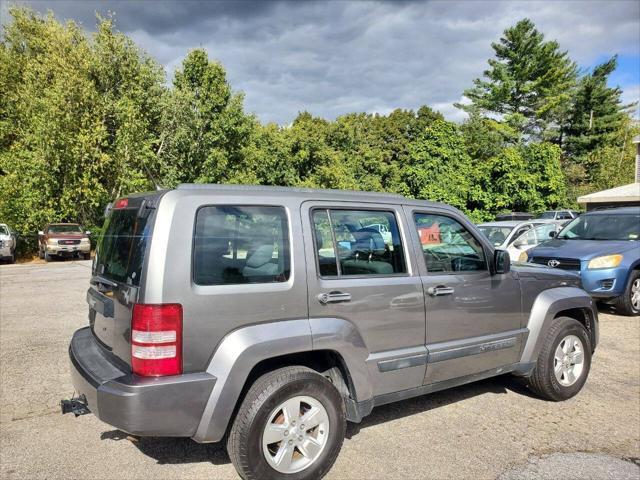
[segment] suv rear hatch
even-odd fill
[[[89,305],[89,320],[92,333],[102,347],[120,360],[114,360],[130,371],[131,359],[131,319],[133,306],[137,301],[147,254],[153,228],[155,207],[164,192],[154,192],[119,199],[107,213],[102,237],[99,239],[92,269],[91,286],[87,293],[87,301]]]

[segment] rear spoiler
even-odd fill
[[[139,202],[138,209],[138,217],[142,218],[147,217],[151,210],[155,209],[159,200],[167,190],[163,190],[158,192],[154,192],[148,196],[136,196],[128,197],[129,204],[134,203],[134,204]],[[128,198],[124,197],[113,202],[109,202],[106,206],[103,213],[103,217],[107,218],[113,209],[115,204],[120,200]]]

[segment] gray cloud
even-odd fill
[[[144,1],[75,2],[63,0],[45,2],[25,1],[39,11],[52,10],[59,19],[73,18],[90,30],[95,25],[94,12],[114,11],[118,28],[129,35],[144,49],[160,61],[171,75],[189,49],[203,47],[225,66],[234,89],[245,92],[247,110],[255,112],[263,121],[290,122],[301,109],[329,118],[351,111],[387,112],[395,108],[415,108],[427,104],[440,110],[449,118],[460,121],[464,115],[452,106],[475,77],[480,76],[492,51],[489,43],[498,39],[503,30],[525,16],[530,17],[548,37],[556,39],[582,67],[616,53],[640,57],[640,3],[634,1],[500,2],[472,1],[446,2],[350,2],[184,1],[180,2]],[[625,88],[625,98],[637,96],[640,73],[634,72]]]

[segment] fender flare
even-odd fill
[[[305,319],[291,320],[249,326],[233,331],[224,338],[216,350],[205,372],[215,377],[216,381],[205,407],[195,434],[192,438],[198,442],[217,442],[223,438],[247,378],[253,367],[261,361],[276,356],[313,350],[309,320]]]
[[[265,323],[241,328],[230,333],[222,341],[216,350],[205,372],[217,378],[215,384],[208,399],[193,439],[202,443],[219,441],[223,438],[247,379],[253,367],[263,360],[288,354],[324,350],[334,351],[343,358],[352,396],[359,401],[372,400],[372,390],[366,364],[366,359],[369,353],[359,332],[353,324],[345,320],[333,318],[300,319]]]
[[[541,349],[545,336],[555,317],[560,311],[578,308],[588,309],[592,313],[593,325],[592,337],[594,341],[593,349],[598,338],[597,310],[594,301],[588,293],[576,287],[558,287],[543,291],[537,296],[530,313],[527,326],[529,333],[521,355],[521,364],[527,365],[535,363]]]

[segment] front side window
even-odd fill
[[[402,274],[407,272],[398,226],[393,213],[384,211],[323,209],[312,212],[318,268],[320,275],[324,277],[371,275],[387,275]]]
[[[484,252],[482,246],[465,227],[455,220],[446,216],[432,214],[416,213],[414,218],[425,260],[428,272],[434,274],[451,273],[487,270]]]
[[[287,217],[284,207],[224,205],[226,206],[211,206],[200,208],[197,213],[194,240],[193,265],[195,283],[201,285],[212,285],[286,282],[290,275],[290,260]]]

